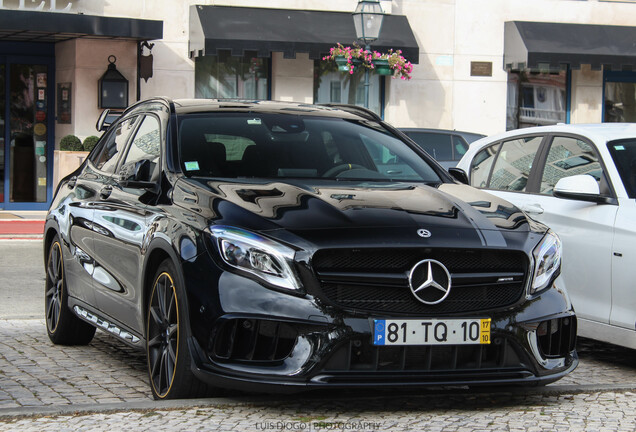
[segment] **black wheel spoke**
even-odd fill
[[[160,351],[160,349],[153,349],[148,352],[149,363],[151,367],[150,368],[150,372],[153,379],[154,380],[157,375],[157,371],[160,363],[160,355],[158,355]]]
[[[163,395],[164,393],[164,387],[165,387],[167,391],[167,373],[166,354],[165,347],[161,354],[161,358],[159,372],[159,390]]]
[[[169,291],[169,297],[167,300],[167,305],[168,307],[166,311],[166,321],[170,323],[172,322],[171,318],[173,317],[174,309],[176,305],[174,288],[166,291]]]
[[[162,277],[157,284],[157,299],[159,310],[159,315],[162,320],[165,320],[166,316],[165,293],[166,288],[165,283],[165,278]]]
[[[174,373],[174,367],[175,363],[173,355],[169,346],[168,346],[166,350],[166,386],[170,388],[170,383],[172,382],[172,378]]]
[[[50,281],[54,283],[57,279],[56,270],[53,265],[52,261],[52,257],[51,257],[48,264],[47,269],[47,273],[49,280]]]
[[[150,314],[152,318],[152,319],[157,326],[161,326],[162,322],[161,316],[160,315],[160,311],[157,310],[157,308],[153,307],[150,310]]]

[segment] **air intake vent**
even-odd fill
[[[229,319],[219,324],[211,342],[212,348],[212,356],[214,360],[238,361],[247,362],[280,362],[289,356],[296,342],[297,336],[296,330],[288,324],[275,321],[252,319]]]
[[[540,350],[542,355],[547,358],[566,357],[574,349],[576,344],[577,322],[575,316],[542,321],[537,330],[537,337]]]

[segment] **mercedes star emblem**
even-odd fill
[[[418,228],[417,233],[420,237],[427,238],[431,237],[431,232],[425,229],[419,229]]]
[[[409,286],[415,298],[419,301],[425,304],[430,305],[438,304],[448,297],[451,287],[451,277],[446,267],[438,261],[431,259],[426,259],[417,263],[410,272],[409,277]]]

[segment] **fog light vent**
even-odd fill
[[[297,336],[296,330],[288,324],[275,321],[251,319],[229,319],[219,324],[211,342],[212,350],[212,356],[217,360],[260,362],[280,362],[289,356],[296,342]]]
[[[574,350],[576,343],[577,323],[575,315],[569,317],[559,318],[541,322],[537,329],[537,333],[538,344],[542,355],[547,358],[564,357]]]

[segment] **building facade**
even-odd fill
[[[320,60],[336,42],[351,46],[356,40],[351,14],[358,0],[269,0],[264,9],[262,0],[0,0],[0,103],[0,209],[46,209],[55,183],[54,160],[61,138],[72,133],[81,139],[98,134],[94,125],[101,111],[98,87],[111,62],[128,82],[127,104],[155,95],[181,98],[218,97],[285,100],[312,103],[361,103],[364,99],[363,73],[339,73],[333,63]],[[379,50],[400,49],[415,66],[410,81],[371,74],[369,106],[394,126],[455,129],[490,134],[513,128],[539,124],[620,121],[636,122],[636,26],[636,1],[574,0],[380,0],[386,14],[380,38],[370,48]]]

